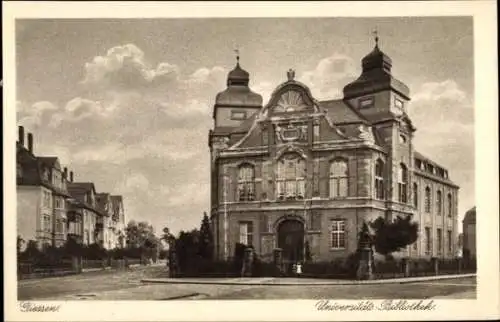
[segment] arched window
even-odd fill
[[[278,198],[282,200],[287,199],[303,199],[305,196],[306,163],[304,159],[297,154],[286,154],[278,161],[277,168],[277,192]]]
[[[255,184],[254,167],[248,164],[244,164],[239,167],[238,178],[238,201],[253,201],[255,198]]]
[[[418,202],[419,204],[418,195],[418,187],[417,183],[413,183],[413,203],[414,207],[418,209]]]
[[[448,212],[448,217],[452,217],[453,210],[452,197],[451,193],[448,193],[447,197],[448,209],[447,214]]]
[[[436,206],[437,210],[436,210],[438,215],[441,215],[442,213],[442,193],[439,189],[437,192],[436,199]]]
[[[376,161],[375,168],[375,190],[376,198],[379,199],[384,199],[384,165],[383,161],[379,159],[379,160]]]
[[[330,165],[330,198],[345,197],[348,195],[348,166],[346,160],[334,160]]]
[[[399,170],[398,173],[398,188],[399,202],[406,203],[407,203],[408,199],[407,189],[408,175],[407,167],[403,164],[400,164]]]
[[[429,187],[427,186],[425,189],[425,211],[426,213],[430,213],[431,211],[431,191]]]

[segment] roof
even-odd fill
[[[476,217],[476,206],[474,206],[474,207],[467,211],[465,214],[463,221],[465,223],[475,223]]]
[[[416,158],[426,162],[435,166],[441,168],[445,170],[448,170],[443,166],[442,166],[429,158],[425,156],[419,152],[415,150],[414,153],[414,158]]]
[[[339,123],[345,123],[366,122],[366,118],[362,115],[355,109],[348,105],[345,101],[341,99],[336,99],[338,100],[319,101],[320,107],[324,108],[327,112],[328,116],[334,124]]]
[[[215,106],[223,106],[246,107],[261,107],[262,105],[263,99],[261,95],[254,92],[247,86],[241,85],[232,85],[216,95]]]
[[[68,190],[71,191],[83,191],[87,192],[90,191],[94,191],[95,193],[95,187],[94,183],[90,182],[69,182],[68,185]]]
[[[55,166],[58,165],[58,158],[56,157],[37,157],[37,159],[49,166],[53,167],[57,167]]]

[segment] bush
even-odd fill
[[[311,277],[326,278],[340,278],[344,279],[346,278],[350,278],[352,274],[349,268],[349,264],[347,259],[336,259],[329,262],[317,262],[305,263],[302,268],[303,276]]]

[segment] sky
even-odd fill
[[[227,73],[236,65],[234,49],[239,48],[242,67],[250,73],[250,88],[263,95],[265,104],[273,89],[286,80],[286,71],[290,68],[296,69],[297,79],[305,83],[318,100],[341,98],[342,88],[361,73],[361,59],[374,47],[373,30],[378,30],[380,48],[393,60],[392,74],[409,86],[412,100],[408,106],[408,112],[417,129],[414,141],[417,150],[448,169],[452,180],[459,185],[459,219],[475,204],[474,173],[474,69],[472,17],[406,17],[400,18],[267,18],[75,20],[16,20],[16,39],[17,123],[34,134],[34,151],[37,155],[58,156],[62,164],[74,172],[75,181],[94,182],[98,191],[123,195],[127,219],[151,222],[157,232],[168,226],[174,233],[199,227],[203,213],[210,210],[209,193],[210,189],[208,131],[213,125],[212,113],[215,95],[225,89]]]

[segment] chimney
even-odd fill
[[[67,167],[64,167],[64,178],[67,179],[68,177],[68,171]]]
[[[73,182],[73,171],[70,171],[70,177],[69,181],[72,182]]]
[[[21,145],[24,146],[24,127],[22,126],[18,126],[18,136],[19,136],[18,140]]]
[[[27,136],[28,149],[30,153],[33,153],[33,135],[32,133],[28,133]]]

